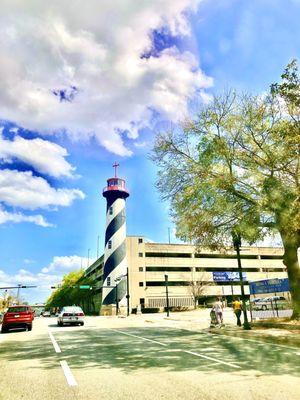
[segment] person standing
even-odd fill
[[[238,297],[237,299],[233,301],[232,306],[233,304],[233,310],[236,316],[237,320],[237,325],[240,326],[242,325],[241,320],[242,307],[242,303]]]
[[[213,307],[215,312],[218,325],[221,327],[223,323],[223,305],[222,300],[221,298],[217,298],[219,299],[215,302]]]

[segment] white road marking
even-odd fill
[[[127,333],[128,332],[125,332],[117,330],[111,329],[111,330],[115,332],[124,334],[125,335],[133,337],[144,340],[152,342],[158,344],[162,346],[166,346],[168,345],[154,340],[153,340],[139,336]]]
[[[203,358],[213,361],[217,363],[224,364],[230,366],[234,368],[242,368],[232,363],[226,362],[212,357],[197,353],[185,350],[177,349],[171,349],[175,351],[180,351]],[[111,329],[112,330],[116,332],[121,333],[125,335],[134,337],[140,339],[148,341],[164,346],[168,346],[167,344],[163,343],[153,340],[139,336],[127,333],[122,331]]]
[[[67,381],[70,387],[71,386],[77,386],[77,383],[69,367],[67,362],[64,360],[62,361],[60,361],[60,363]]]
[[[194,352],[186,350],[180,350],[182,351],[189,354],[203,358],[213,361],[217,363],[224,364],[230,366],[234,368],[241,368],[241,367],[229,362],[226,362],[212,357],[201,354]]]
[[[57,353],[61,353],[61,350],[53,335],[50,331],[48,331],[50,339],[51,339],[53,346],[56,352]]]

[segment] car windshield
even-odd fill
[[[28,307],[9,307],[7,311],[8,312],[18,313],[21,312],[26,312],[28,311]]]

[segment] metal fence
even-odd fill
[[[292,316],[292,308],[289,302],[284,303],[275,301],[269,301],[261,304],[257,303],[257,304],[250,303],[250,310],[251,320],[277,318],[283,318],[287,317],[287,318]]]
[[[189,307],[194,305],[194,302],[192,298],[188,297],[169,297],[169,306],[172,307]],[[146,307],[155,308],[162,307],[166,307],[166,297],[160,297],[155,298],[148,298],[146,302]]]

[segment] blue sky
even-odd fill
[[[20,1],[12,2],[4,0],[0,20],[0,216],[0,286],[22,283],[41,286],[38,290],[23,291],[22,296],[32,302],[46,300],[50,285],[59,281],[64,273],[87,263],[88,248],[92,260],[96,255],[98,235],[101,253],[103,246],[105,219],[105,199],[100,195],[107,179],[113,175],[112,163],[117,160],[120,164],[120,176],[126,179],[130,194],[127,204],[127,232],[131,235],[142,235],[159,242],[168,241],[168,226],[174,232],[168,213],[168,203],[162,203],[155,189],[156,169],[148,157],[155,133],[189,113],[189,103],[207,101],[210,95],[231,87],[244,91],[260,93],[268,89],[270,84],[278,80],[285,65],[293,58],[299,58],[300,46],[300,28],[299,24],[300,4],[298,0],[267,0],[263,1],[221,0],[159,0],[151,2],[116,1],[113,6],[106,0],[99,11],[96,0],[90,1],[88,6],[79,1],[71,12],[65,0],[42,4]]]

